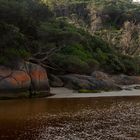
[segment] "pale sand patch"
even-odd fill
[[[116,97],[131,96],[140,96],[140,90],[133,89],[131,90],[114,91],[109,92],[93,93],[79,93],[76,91],[68,89],[63,87],[64,88],[51,88],[51,93],[54,94],[56,94],[47,98],[79,98],[94,97]],[[136,86],[140,86],[140,85],[132,85],[130,86],[126,86],[123,88],[132,88]]]

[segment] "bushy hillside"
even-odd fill
[[[136,9],[140,7],[135,5],[127,5],[131,3],[131,2],[125,4],[123,1],[118,1],[113,9],[114,10],[114,14],[109,12],[113,12],[110,8],[112,8],[112,5],[109,6],[108,1],[77,1],[67,1],[45,0],[41,1],[37,0],[36,1],[30,0],[11,0],[13,1],[5,0],[0,0],[0,35],[1,33],[0,42],[0,64],[11,66],[16,68],[18,62],[23,59],[39,64],[48,69],[50,72],[59,74],[68,73],[78,73],[89,74],[93,71],[98,69],[112,73],[117,73],[138,74],[140,71],[139,61],[139,57],[133,57],[128,53],[120,53],[121,48],[125,47],[126,43],[121,43],[122,34],[125,38],[128,29],[130,34],[135,34],[135,39],[133,39],[133,44],[131,43],[132,47],[135,43],[134,52],[137,47],[138,36],[139,34],[137,30],[140,16],[136,17],[138,13]],[[123,16],[124,15],[126,6],[130,7],[132,13],[134,13],[137,20],[132,21],[134,16],[132,16],[129,23],[123,27],[124,22],[129,20],[127,16],[126,20],[120,13],[120,9],[121,11],[124,6],[123,12],[124,10]],[[100,18],[99,22],[93,20],[93,17]],[[111,41],[115,39],[115,42]],[[134,24],[132,26],[129,24]],[[127,28],[129,26],[132,28]],[[130,46],[128,43],[128,48]],[[130,53],[132,51],[129,49]],[[115,38],[118,37],[119,39]]]
[[[60,0],[58,0],[57,3],[53,4],[53,0],[52,3],[54,6],[53,10],[57,18],[58,17],[64,17],[68,22],[72,23],[76,26],[79,27],[79,26],[83,28],[92,34],[92,35],[97,34],[103,39],[109,43],[112,46],[116,47],[119,52],[123,52],[123,54],[132,55],[138,55],[140,51],[138,44],[140,43],[140,37],[139,39],[140,31],[140,24],[139,26],[140,18],[140,4],[132,2],[131,0],[116,0],[118,1],[110,0],[101,0],[95,1],[97,0],[81,1],[67,1],[63,2]]]

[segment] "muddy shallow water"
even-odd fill
[[[44,99],[22,100],[0,101],[0,140],[140,140],[140,97],[119,97],[115,98],[111,97],[112,98],[87,98],[77,99],[79,98],[73,99]]]

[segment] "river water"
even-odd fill
[[[140,140],[140,97],[113,97],[109,98],[90,98],[62,99],[42,99],[20,100],[16,100],[0,101],[0,140]]]

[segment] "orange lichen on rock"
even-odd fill
[[[30,82],[30,78],[28,74],[22,71],[15,71],[12,75],[13,78],[19,83],[25,83]]]
[[[0,91],[7,91],[11,92],[15,90],[19,90],[18,91],[25,89],[25,90],[29,90],[32,85],[34,88],[34,90],[41,91],[48,91],[49,93],[49,86],[47,74],[46,70],[40,66],[39,65],[27,62],[28,63],[22,64],[21,63],[21,67],[19,69],[13,70],[3,66],[0,66]]]
[[[35,70],[37,71],[33,70],[35,71],[31,71],[31,76],[35,79],[43,80],[43,79],[47,77],[47,74],[46,73],[41,71],[42,70]]]

